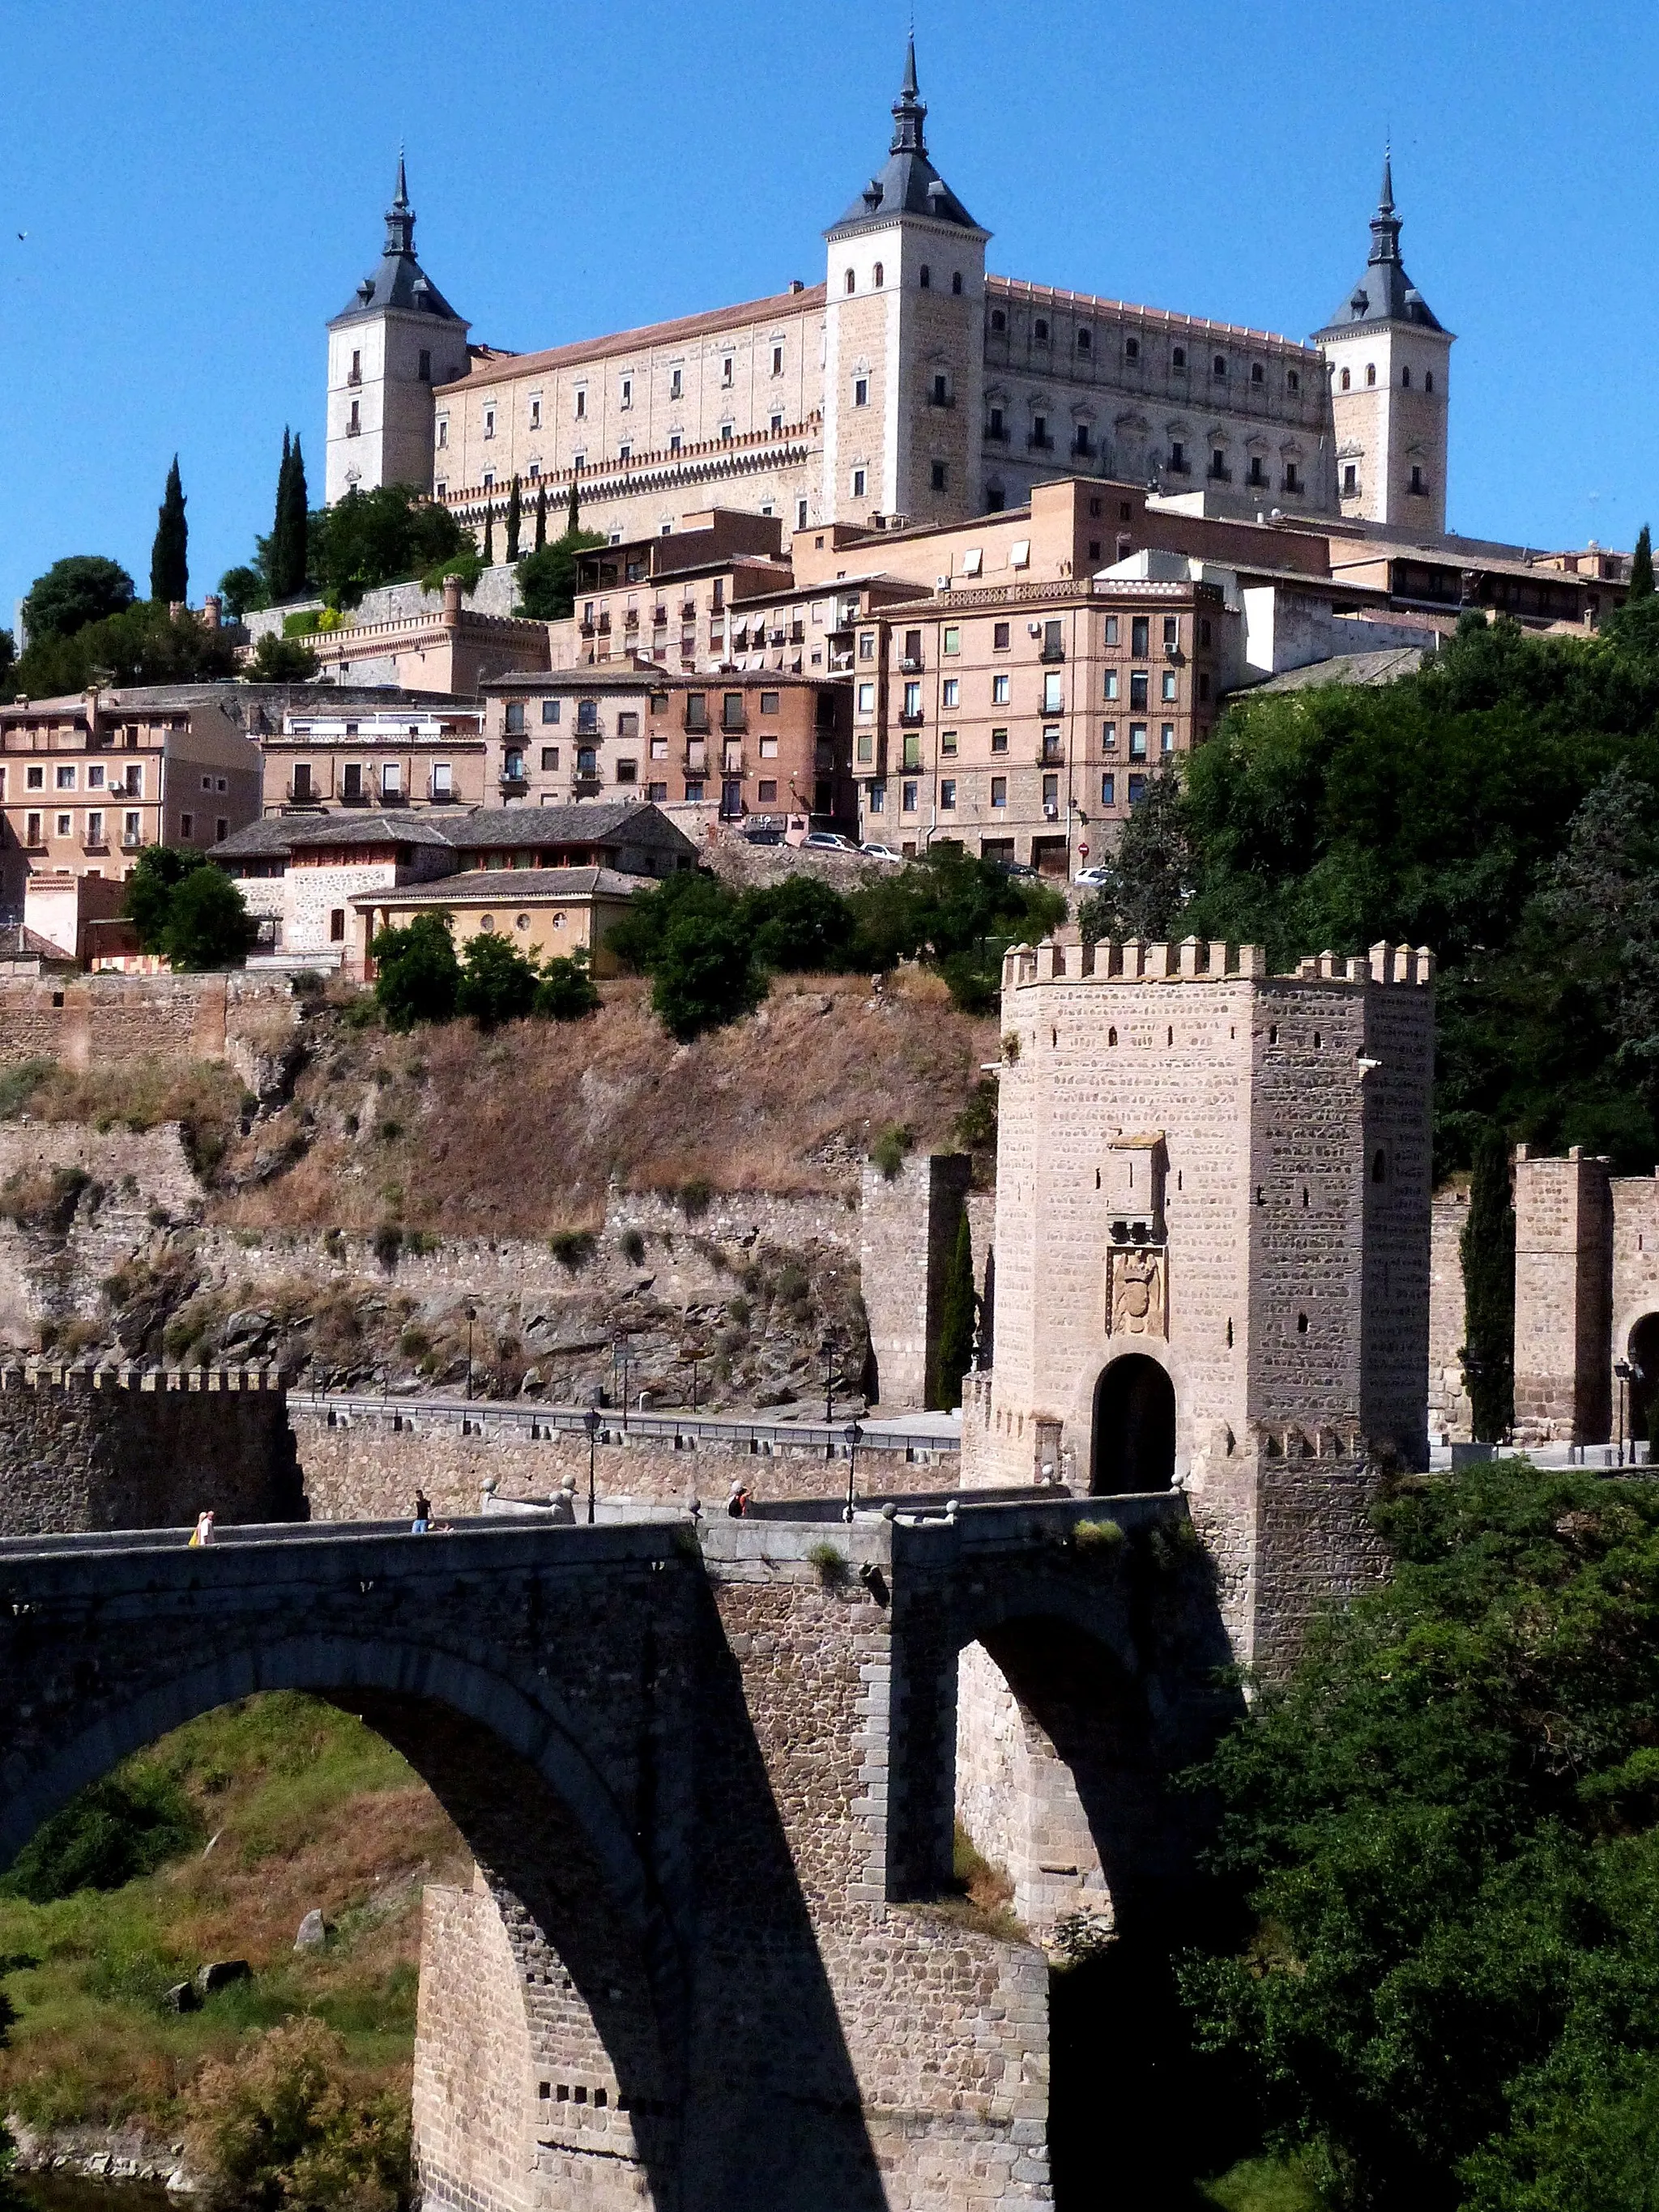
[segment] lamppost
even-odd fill
[[[862,1426],[855,1420],[848,1425],[843,1432],[848,1453],[848,1470],[847,1498],[843,1511],[844,1521],[850,1525],[854,1522],[855,1512],[855,1485],[856,1452],[863,1434]]]
[[[597,1439],[601,1425],[601,1419],[597,1407],[590,1405],[585,1414],[583,1425],[586,1433],[589,1445],[589,1472],[587,1511],[587,1524],[592,1527],[596,1521],[595,1455]]]
[[[470,1303],[465,1310],[467,1324],[467,1340],[465,1397],[470,1401],[473,1394],[473,1328],[477,1316],[477,1307]]]

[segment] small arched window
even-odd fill
[[[1076,339],[1077,349],[1080,355],[1088,355],[1091,352],[1092,340],[1091,331],[1088,327],[1079,328]]]
[[[878,261],[874,264],[872,275],[873,288],[878,289],[883,288],[884,278],[884,264]]]
[[[1376,379],[1376,367],[1374,363],[1368,363],[1366,367],[1366,383],[1368,387],[1375,386]]]
[[[1411,372],[1409,365],[1402,366],[1401,380],[1402,388],[1409,389],[1411,386]]]
[[[1374,1185],[1385,1184],[1388,1179],[1386,1151],[1379,1147],[1373,1154],[1371,1164],[1371,1180]]]
[[[1033,328],[1034,342],[1045,346],[1049,340],[1049,326],[1046,319],[1037,318],[1035,321]]]
[[[1432,371],[1425,371],[1424,381],[1424,388],[1425,392],[1432,393],[1434,387],[1434,382]]]
[[[1172,352],[1172,367],[1178,370],[1184,369],[1186,366],[1186,355],[1184,347],[1176,346]],[[1131,341],[1132,347],[1134,342]]]
[[[959,271],[953,272],[951,288],[953,295],[961,295],[963,290],[963,273]]]
[[[1218,354],[1213,357],[1212,374],[1217,379],[1224,379],[1227,374],[1227,362],[1224,356]]]
[[[1252,363],[1251,373],[1251,380],[1253,384],[1261,385],[1265,381],[1265,374],[1262,363]]]
[[[919,288],[924,289],[931,289],[931,269],[929,264],[923,264],[919,268]]]
[[[852,295],[855,289],[855,272],[850,268],[845,271],[844,281],[844,290],[848,295]]]
[[[1345,367],[1340,372],[1340,388],[1346,392],[1351,388],[1351,372]]]
[[[1006,312],[999,308],[992,311],[990,320],[992,331],[999,333],[1006,332]]]
[[[1116,1047],[1118,1041],[1118,1034],[1115,1027],[1109,1028],[1108,1041],[1109,1047]]]

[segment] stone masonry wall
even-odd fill
[[[1466,1335],[1461,1237],[1468,1218],[1468,1188],[1462,1185],[1448,1187],[1434,1195],[1431,1209],[1428,1422],[1431,1437],[1443,1443],[1466,1442],[1471,1439],[1472,1407],[1464,1384],[1461,1353]]]
[[[532,2154],[526,2124],[533,2093],[528,2086],[532,2063],[522,1982],[495,1900],[477,1875],[469,1889],[428,1884],[424,1890],[415,2063],[414,2106],[421,2118],[416,2142],[417,2180],[428,2203],[469,2207],[471,2212],[518,2212]]]
[[[1607,1435],[1610,1413],[1607,1348],[1613,1272],[1613,1217],[1606,1159],[1587,1158],[1575,1146],[1564,1159],[1536,1159],[1517,1146],[1515,1166],[1516,1252],[1514,1368],[1515,1434],[1520,1443],[1599,1441]]]
[[[965,1155],[924,1155],[908,1158],[890,1181],[872,1162],[864,1165],[859,1218],[860,1276],[879,1402],[888,1411],[925,1407],[931,1403],[946,1280],[968,1189],[971,1164]]]
[[[226,1525],[300,1519],[303,1511],[284,1391],[276,1376],[256,1370],[58,1369],[0,1366],[0,1536],[185,1527],[208,1508]]]
[[[59,983],[48,979],[0,981],[0,1068],[34,1059],[55,1060],[76,1070],[154,1056],[230,1060],[255,1090],[255,1061],[267,1052],[277,1028],[290,1030],[298,1018],[286,979],[234,975],[89,975]]]

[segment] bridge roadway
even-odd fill
[[[0,1559],[0,1864],[78,1788],[188,1717],[259,1690],[305,1689],[361,1714],[409,1758],[457,1821],[478,1863],[473,1888],[427,1892],[415,2096],[416,2153],[428,2205],[473,2212],[802,2208],[802,2212],[950,2212],[1046,2205],[1047,1973],[1042,1954],[929,1909],[949,1888],[960,1755],[1037,1931],[1071,1909],[1119,1928],[1168,1908],[1188,1845],[1163,1778],[1202,1750],[1219,1713],[1212,1669],[1224,1656],[1211,1586],[1176,1494],[969,1504],[832,1522],[828,1503],[795,1517],[689,1525],[683,1514],[588,1528],[504,1516],[416,1537],[404,1524],[245,1527],[193,1550],[181,1531],[6,1540]],[[971,1647],[994,1668],[995,1709],[960,1662]],[[1077,1538],[1078,1524],[1110,1518],[1123,1534]]]

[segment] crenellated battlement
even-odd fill
[[[286,1389],[286,1380],[276,1363],[224,1364],[188,1367],[131,1362],[54,1361],[46,1356],[0,1363],[0,1391],[56,1389],[69,1391],[122,1391],[155,1394],[281,1393]]]
[[[1033,945],[1013,946],[1005,956],[1001,977],[1004,992],[1058,981],[1160,984],[1188,981],[1321,981],[1356,985],[1432,986],[1436,957],[1429,949],[1379,941],[1363,957],[1339,956],[1328,951],[1302,959],[1293,969],[1271,975],[1265,947],[1190,938],[1177,942],[1137,939],[1086,941],[1074,930],[1066,930]]]

